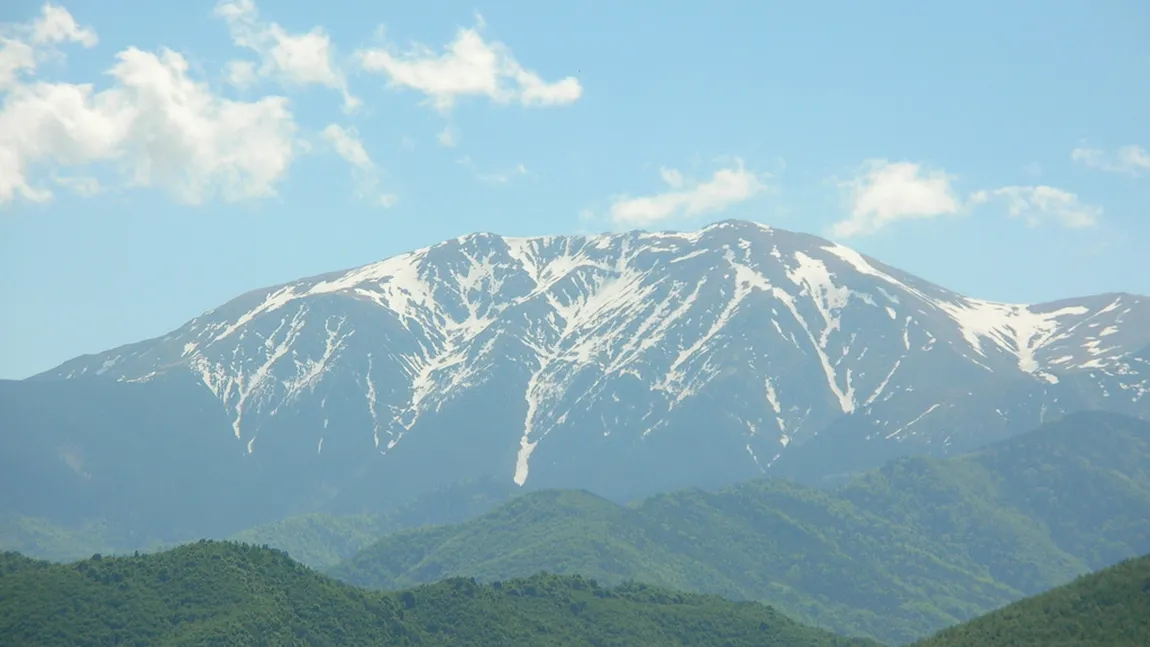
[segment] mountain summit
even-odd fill
[[[318,473],[333,493],[368,472],[381,488],[416,493],[454,479],[496,474],[520,484],[589,488],[610,496],[628,497],[674,487],[719,485],[776,470],[810,480],[869,467],[900,453],[957,453],[1024,430],[1065,412],[1092,407],[1150,418],[1150,298],[1114,293],[1030,306],[989,302],[954,293],[821,238],[740,221],[723,221],[697,231],[513,238],[479,232],[361,267],[249,292],[161,337],[70,361],[32,380],[91,377],[126,382],[177,380],[211,392],[229,419],[236,452],[291,466],[292,474]]]

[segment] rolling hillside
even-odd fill
[[[418,528],[389,535],[330,572],[351,583],[388,589],[460,575],[494,580],[546,571],[582,575],[610,583],[632,579],[670,587],[768,602],[801,621],[890,643],[907,642],[1150,549],[1150,423],[1102,412],[1077,414],[967,456],[944,460],[919,457],[898,459],[832,492],[774,480],[755,481],[717,492],[689,490],[655,496],[625,507],[583,491],[549,491],[526,494],[484,515],[461,524]]]
[[[1032,647],[1144,647],[1150,644],[1150,555],[1128,560],[1102,571],[1083,576],[1071,583],[1010,605],[966,623],[947,629],[928,639],[915,643],[914,647],[964,647],[987,646]]]
[[[662,647],[867,647],[868,641],[850,640],[797,624],[768,607],[670,591],[638,584],[608,589],[584,578],[544,575],[486,585],[459,578],[394,593],[362,591],[315,573],[277,551],[234,543],[202,542],[151,555],[113,558],[98,557],[67,565],[35,561],[13,553],[0,554],[0,634],[6,647],[104,646],[323,645],[354,647],[382,645],[461,646],[487,647],[492,645]]]

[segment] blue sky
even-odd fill
[[[1019,303],[1111,291],[1150,292],[1150,38],[1150,4],[1142,1],[796,2],[456,2],[418,3],[84,0],[55,4],[9,0],[0,12],[0,378],[22,378],[78,355],[157,335],[249,289],[361,264],[474,231],[530,235],[630,229],[689,229],[723,218],[744,218],[825,236],[970,296]]]

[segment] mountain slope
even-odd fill
[[[294,559],[312,568],[328,568],[352,556],[387,533],[425,525],[459,522],[480,515],[523,491],[505,480],[485,479],[454,483],[449,487],[420,495],[396,508],[371,514],[337,515],[322,513],[304,513],[230,532],[216,526],[219,537],[254,545],[269,544],[288,553]],[[36,558],[64,562],[85,558],[95,553],[122,554],[138,551],[153,552],[205,537],[183,526],[175,527],[114,517],[76,524],[10,513],[0,515],[0,551],[13,551]],[[151,534],[136,532],[141,527],[170,531]],[[256,516],[256,511],[246,511],[247,515]]]
[[[543,575],[485,586],[461,578],[397,593],[365,592],[339,583],[304,568],[277,551],[229,543],[204,542],[142,557],[94,558],[66,566],[35,562],[11,553],[0,554],[0,632],[6,645],[203,645],[207,644],[412,645],[520,645],[781,646],[867,646],[872,642],[850,640],[796,624],[770,608],[636,585],[608,590],[584,579]]]
[[[0,517],[32,517],[78,529],[86,525],[108,525],[126,541],[183,537],[189,532],[212,532],[253,523],[261,517],[257,503],[259,476],[235,450],[226,431],[227,417],[213,397],[189,379],[176,377],[134,384],[92,379],[61,381],[0,381]],[[282,494],[298,496],[291,482],[282,483]]]
[[[586,488],[617,501],[682,487],[717,487],[770,473],[815,482],[877,466],[894,456],[921,453],[952,455],[1010,436],[1077,409],[1103,409],[1150,418],[1150,367],[1138,353],[1150,345],[1150,299],[1112,294],[1032,306],[993,303],[964,297],[817,237],[729,220],[697,231],[523,238],[473,234],[356,269],[309,278],[245,294],[162,337],[70,361],[31,382],[150,382],[215,402],[220,416],[198,434],[227,445],[219,470],[234,470],[267,512],[358,512],[402,503],[395,498],[440,489],[454,480],[492,476],[540,488]],[[2,432],[44,454],[60,453],[20,425],[4,425]],[[72,433],[85,452],[121,430],[97,429]],[[128,449],[124,463],[154,460],[146,451]]]
[[[766,602],[805,622],[890,643],[905,642],[1125,558],[1150,551],[1150,423],[1107,413],[1082,413],[969,455],[945,460],[919,457],[899,459],[832,492],[771,480],[755,481],[715,493],[691,490],[656,496],[625,508],[584,492],[541,492],[528,494],[463,524],[415,529],[388,536],[330,572],[353,584],[391,588],[462,574],[492,581],[543,570],[581,574],[609,582],[634,579],[670,587]]]
[[[947,629],[928,639],[915,643],[915,647],[964,647],[980,645],[1010,645],[1014,647],[1141,647],[1150,644],[1150,555],[1126,561],[1098,572],[1083,576],[1071,583],[1034,597],[1023,600],[958,626]]]
[[[294,559],[312,568],[329,568],[354,555],[387,533],[426,525],[459,522],[478,516],[519,494],[513,484],[500,480],[484,480],[457,483],[447,488],[417,497],[400,508],[383,515],[354,515],[309,514],[290,517],[281,521],[248,528],[234,535],[229,539],[256,545],[267,544],[287,552]]]

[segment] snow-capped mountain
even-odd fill
[[[1150,299],[1122,293],[1029,306],[988,302],[959,295],[823,239],[740,221],[725,221],[694,232],[512,238],[477,233],[362,267],[248,293],[162,337],[74,360],[34,379],[93,377],[124,382],[190,378],[215,396],[231,421],[236,452],[322,472],[328,485],[372,471],[377,487],[414,493],[455,478],[497,474],[521,484],[585,487],[620,497],[688,485],[717,485],[785,468],[791,454],[805,457],[792,470],[807,478],[871,466],[900,453],[965,451],[1075,409],[1100,408],[1150,418]]]

